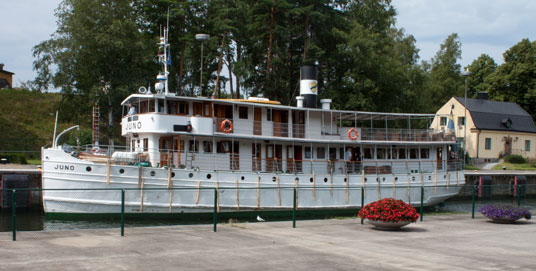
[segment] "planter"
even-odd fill
[[[411,221],[388,222],[381,221],[367,220],[367,224],[368,223],[375,226],[377,228],[375,229],[384,230],[398,230],[402,227],[407,225],[411,223]]]
[[[520,219],[521,218],[513,218],[505,217],[497,218],[493,218],[487,217],[492,220],[493,223],[508,224],[514,223],[516,221]]]

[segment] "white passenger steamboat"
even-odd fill
[[[301,71],[300,96],[296,97],[297,106],[287,106],[264,98],[234,99],[222,99],[178,96],[167,89],[167,40],[166,33],[160,42],[160,59],[164,70],[157,77],[154,93],[143,87],[123,101],[122,134],[126,139],[126,148],[95,146],[84,151],[57,145],[59,137],[55,138],[53,146],[42,150],[43,202],[46,213],[112,213],[121,212],[122,199],[120,191],[125,190],[124,205],[126,212],[147,212],[166,213],[189,212],[211,212],[216,203],[219,211],[268,210],[280,210],[292,208],[295,203],[299,209],[326,209],[357,208],[366,203],[387,197],[394,197],[416,205],[423,201],[425,205],[433,205],[457,194],[465,180],[460,165],[455,158],[456,137],[449,130],[415,129],[410,126],[416,123],[430,123],[435,114],[410,114],[331,110],[329,99],[320,100],[322,107],[317,109],[317,71],[315,66],[302,66]],[[422,199],[421,187],[426,188]]]

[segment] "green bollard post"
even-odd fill
[[[517,184],[517,203],[518,207],[521,206],[521,199],[520,186],[521,185]]]
[[[361,209],[365,208],[364,207],[364,187],[362,187],[361,192]],[[361,221],[361,225],[365,224],[364,223],[364,219],[362,217]]]
[[[16,194],[16,190],[12,190],[12,241],[16,241],[16,200],[15,196]]]
[[[472,219],[474,219],[475,215],[475,199],[476,189],[476,185],[473,185],[472,196]]]
[[[124,236],[124,222],[125,204],[125,191],[123,188],[121,191],[121,236]]]
[[[420,219],[421,223],[423,221],[424,207],[424,186],[421,186],[421,194],[420,211]]]
[[[297,193],[296,188],[294,188],[293,193],[293,215],[292,213],[293,221],[293,228],[297,227],[296,226],[296,191]]]
[[[213,232],[216,232],[217,230],[217,199],[218,193],[217,189],[214,189],[214,198],[213,221]]]

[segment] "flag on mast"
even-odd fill
[[[448,118],[447,128],[451,133],[455,133],[454,124],[454,120],[453,116],[452,107]]]

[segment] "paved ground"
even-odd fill
[[[9,241],[10,235],[0,235],[0,270],[248,270],[536,270],[536,223],[529,221],[511,225],[489,223],[483,216],[473,220],[468,215],[427,216],[424,221],[407,226],[404,230],[393,232],[379,231],[366,224],[362,226],[357,219],[298,221],[297,228],[293,229],[290,222],[238,223],[218,225],[218,233],[212,232],[212,225],[198,225],[144,228],[126,228],[126,237],[119,237],[119,229],[28,233],[20,232],[16,242]]]

